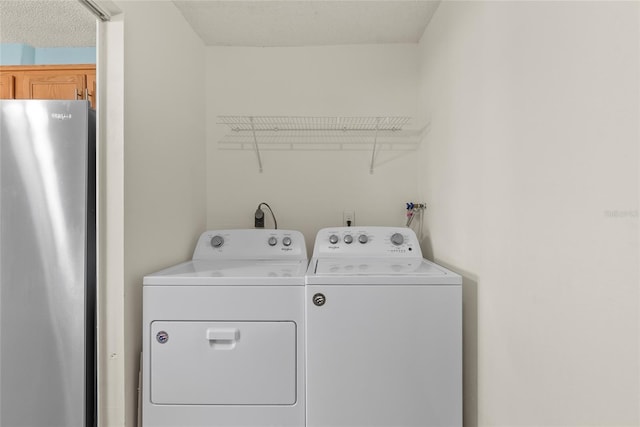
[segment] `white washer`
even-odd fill
[[[342,227],[321,229],[317,235],[313,254],[307,273],[306,309],[307,323],[307,427],[350,426],[373,427],[442,426],[453,427],[462,425],[462,277],[423,258],[415,233],[409,228],[381,227]]]
[[[159,427],[303,426],[305,422],[304,363],[304,275],[308,264],[304,239],[298,231],[252,229],[248,230],[214,230],[203,233],[199,238],[192,260],[144,277],[143,297],[142,426]]]

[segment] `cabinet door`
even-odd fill
[[[56,99],[69,100],[82,99],[84,96],[85,80],[85,74],[43,73],[36,73],[32,74],[28,73],[24,75],[22,87],[23,90],[22,97],[26,99]]]
[[[0,76],[0,99],[15,99],[15,77],[12,75],[4,74]]]

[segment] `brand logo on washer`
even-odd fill
[[[317,294],[314,294],[312,299],[314,304],[319,307],[324,305],[326,301],[326,298],[324,294],[320,293],[315,293]]]

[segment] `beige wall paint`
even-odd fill
[[[310,248],[318,228],[341,223],[343,208],[355,210],[358,224],[396,225],[404,223],[403,202],[420,196],[429,203],[426,222],[430,231],[430,246],[436,259],[465,273],[465,425],[528,426],[638,425],[638,411],[638,112],[638,3],[444,2],[418,45],[305,48],[203,48],[170,2],[116,2],[124,12],[125,38],[124,146],[108,168],[122,169],[123,210],[112,214],[123,221],[121,246],[108,248],[121,264],[107,283],[114,298],[121,295],[124,324],[110,323],[115,354],[101,391],[112,397],[103,426],[135,425],[138,353],[140,349],[141,276],[189,257],[197,234],[205,228],[251,227],[256,204],[266,200],[275,210],[281,228],[302,229]],[[263,153],[264,173],[259,174],[254,153],[218,150],[217,141],[226,130],[215,123],[218,114],[295,115],[416,115],[415,126],[430,125],[420,152],[395,158],[387,153],[370,176],[368,153],[332,151],[279,151]]]
[[[465,273],[465,424],[493,426],[577,426],[594,425],[627,426],[640,424],[639,387],[638,159],[640,100],[639,4],[635,2],[443,2],[421,40],[421,117],[430,119],[431,131],[422,145],[421,191],[430,206],[427,221],[435,258]]]
[[[124,79],[123,44],[124,26],[122,14],[114,17],[108,22],[99,22],[98,27],[97,42],[99,55],[97,63],[98,104],[97,143],[97,177],[98,192],[97,209],[98,233],[98,254],[97,273],[98,277],[97,308],[98,419],[98,426],[124,426],[125,397],[124,376],[125,371],[124,354],[124,289],[123,285],[124,269],[124,169],[123,161],[124,145]]]
[[[202,85],[204,81],[204,47],[172,2],[117,1],[116,5],[124,12],[119,18],[124,24],[124,94],[123,105],[109,105],[124,116],[123,145],[111,147],[114,151],[109,158],[108,173],[117,178],[107,183],[115,187],[122,178],[121,200],[111,199],[115,204],[108,213],[115,222],[119,216],[123,219],[122,228],[114,231],[122,234],[122,239],[114,238],[116,247],[106,246],[115,259],[120,250],[120,258],[106,268],[115,266],[107,283],[113,304],[104,306],[113,329],[107,331],[106,341],[111,344],[101,355],[113,369],[104,371],[100,391],[107,396],[102,403],[101,426],[136,426],[138,373],[141,344],[142,280],[144,275],[190,257],[195,239],[205,229],[205,106]]]
[[[295,229],[303,231],[310,251],[317,231],[323,227],[341,225],[343,210],[350,209],[355,211],[357,225],[401,225],[404,220],[403,203],[417,197],[416,162],[415,152],[404,153],[380,152],[373,175],[369,173],[371,151],[310,151],[290,150],[261,152],[265,172],[259,173],[255,154],[251,151],[226,151],[218,149],[218,141],[229,130],[217,123],[217,115],[351,116],[415,116],[417,107],[418,64],[417,45],[338,46],[332,47],[273,48],[212,47],[206,49],[207,70],[206,83],[207,105],[207,223],[209,228],[236,228],[253,227],[253,214],[259,202],[265,201],[274,209],[280,228]]]

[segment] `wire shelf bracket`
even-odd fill
[[[254,147],[259,167],[259,172],[262,173],[263,171],[262,161],[261,158],[258,144],[257,139],[256,132],[254,124],[253,117],[250,117],[251,127],[252,134],[254,142]]]

